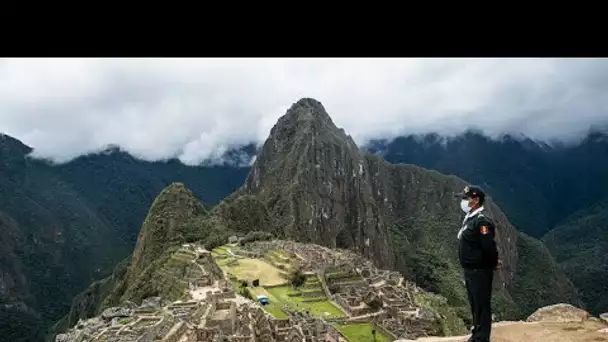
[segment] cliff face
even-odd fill
[[[254,164],[241,191],[255,196],[267,206],[276,227],[286,238],[328,246],[352,249],[375,261],[379,267],[398,269],[430,288],[439,292],[453,292],[445,295],[460,306],[466,306],[457,259],[457,241],[456,237],[463,215],[453,194],[462,190],[466,183],[461,179],[411,165],[393,165],[376,156],[362,152],[342,129],[337,128],[320,102],[306,97],[294,104],[273,128]],[[499,298],[510,313],[516,311],[510,289],[514,288],[518,263],[518,233],[490,197],[485,205],[499,228],[497,238],[504,267],[498,273]]]

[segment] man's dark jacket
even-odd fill
[[[492,220],[483,211],[478,214],[468,219],[464,223],[467,227],[462,233],[459,244],[459,256],[460,262],[463,268],[474,269],[495,269],[498,261],[498,252],[495,240],[495,226]]]

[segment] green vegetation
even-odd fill
[[[567,219],[564,223],[545,235],[543,239],[547,247],[554,256],[559,266],[580,291],[581,300],[586,304],[588,310],[593,314],[598,315],[608,311],[608,284],[605,280],[608,274],[608,265],[604,259],[608,252],[608,207],[608,198],[589,208],[578,212]]]
[[[431,311],[443,319],[438,320],[439,326],[437,326],[437,335],[442,336],[452,336],[465,334],[467,330],[459,312],[454,308],[450,306],[445,298],[432,293],[422,291],[415,294],[414,298],[415,304],[423,308]]]
[[[145,298],[155,296],[159,296],[165,299],[173,301],[180,299],[188,288],[188,283],[184,280],[188,274],[191,274],[196,272],[200,273],[200,268],[189,260],[185,260],[176,253],[175,254],[173,248],[169,248],[166,253],[156,259],[138,276],[134,282],[130,284],[121,299],[124,300],[130,300],[136,303],[140,303]]]
[[[517,272],[518,278],[512,293],[513,299],[520,304],[521,315],[527,316],[534,312],[537,308],[559,302],[573,303],[578,306],[582,306],[576,295],[571,290],[573,286],[553,260],[548,249],[541,242],[520,232],[518,240],[519,261],[517,267]]]
[[[283,277],[283,272],[264,260],[247,258],[233,258],[227,250],[234,248],[233,246],[218,246],[212,252],[212,256],[216,259],[219,266],[231,274],[233,282],[242,296],[255,299],[260,295],[266,295],[271,303],[263,308],[278,319],[288,319],[287,314],[280,309],[285,305],[292,310],[304,312],[308,311],[313,315],[323,317],[344,317],[345,315],[342,311],[328,301],[323,291],[317,275],[306,275],[300,270],[296,270],[291,274],[298,279],[299,287],[287,285],[275,287],[268,287],[288,283],[287,279]],[[287,261],[291,258],[281,251],[271,251],[267,257],[272,260],[279,259],[284,268],[292,269]],[[245,280],[250,284],[253,279],[260,279],[260,287],[254,287],[241,288],[240,281]]]
[[[267,296],[270,302],[268,305],[264,305],[263,308],[277,319],[288,319],[289,317],[286,312],[281,309],[283,304],[281,301],[273,297],[267,290],[262,287],[250,288],[250,293],[254,296],[254,300],[257,300],[257,296]]]
[[[208,216],[204,208],[182,184],[172,184],[163,190],[155,200],[143,225],[132,257],[128,265],[124,264],[118,267],[111,279],[107,278],[94,285],[75,299],[67,319],[63,319],[55,326],[54,333],[74,323],[81,317],[91,317],[105,308],[118,305],[126,300],[138,303],[146,297],[160,296],[168,300],[182,299],[187,295],[188,283],[185,279],[203,277],[199,264],[193,262],[196,255],[190,251],[182,249],[180,246],[196,234],[195,240],[203,240],[212,235],[208,226],[197,226],[198,222],[204,221]],[[221,269],[213,267],[213,263],[208,261],[209,270],[215,278],[221,276]]]
[[[258,231],[252,231],[248,233],[247,233],[239,243],[244,244],[255,241],[265,241],[272,240],[274,236],[271,233]]]
[[[293,271],[290,275],[289,280],[290,284],[296,288],[298,288],[304,284],[306,280],[306,277],[301,269],[298,268]]]
[[[183,184],[176,183],[168,186],[160,193],[154,201],[148,215],[144,221],[132,257],[127,276],[128,281],[132,281],[153,261],[165,253],[169,247],[178,246],[185,242],[185,236],[191,236],[192,219],[208,215],[206,211],[190,190],[186,189]],[[202,237],[211,233],[207,227],[198,234]]]
[[[569,284],[568,280],[560,274],[547,275],[547,270],[556,270],[551,255],[576,287],[586,308],[591,312],[597,314],[608,311],[608,287],[604,280],[608,274],[608,264],[603,256],[608,250],[605,233],[607,212],[608,175],[608,136],[605,131],[591,130],[579,144],[547,144],[506,136],[500,139],[492,139],[477,131],[470,131],[453,139],[445,139],[436,134],[400,137],[390,142],[374,141],[369,147],[371,151],[380,152],[388,162],[415,164],[447,174],[454,174],[471,183],[483,185],[487,192],[506,214],[510,222],[521,232],[529,236],[521,244],[525,250],[517,253],[532,255],[536,258],[526,258],[532,265],[519,264],[512,266],[527,273],[516,275],[516,282],[522,282],[512,297],[522,307],[517,309],[523,314],[552,298],[558,302],[577,303]],[[541,238],[551,253],[545,253],[545,247],[530,238]],[[506,303],[511,299],[506,294],[499,302]],[[534,266],[537,261],[548,268]]]
[[[404,230],[396,226],[391,230],[395,249],[402,257],[402,262],[398,267],[407,279],[410,279],[423,289],[430,292],[440,294],[447,299],[449,306],[453,307],[458,316],[467,322],[471,321],[470,307],[467,299],[463,276],[455,256],[449,253],[444,246],[433,240],[431,236],[421,232]],[[409,242],[420,238],[420,243],[413,244]],[[436,239],[440,241],[441,236]],[[400,224],[409,224],[403,222]]]
[[[122,325],[127,324],[132,320],[130,317],[122,317],[118,319],[118,323]]]
[[[354,342],[391,342],[392,340],[390,337],[384,334],[380,331],[371,323],[364,323],[360,324],[353,324],[349,325],[335,324],[332,325],[341,332],[349,341]],[[373,332],[375,329],[375,339]]]
[[[102,311],[103,306],[102,302],[111,295],[113,290],[122,280],[126,272],[129,262],[128,258],[120,262],[116,267],[111,276],[93,283],[83,292],[77,295],[73,302],[80,304],[77,306],[73,306],[68,315],[64,316],[61,320],[54,325],[51,331],[63,331],[77,323],[78,320],[83,317],[91,317]]]
[[[304,312],[309,311],[313,316],[324,317],[342,317],[346,316],[343,312],[324,298],[324,300],[314,301],[307,301],[307,297],[303,296],[303,292],[298,290],[291,286],[281,286],[279,287],[267,288],[266,290],[269,295],[270,301],[274,300],[281,306],[284,304],[293,310]]]
[[[205,203],[215,204],[240,186],[246,177],[248,169],[229,166],[187,166],[175,160],[156,162],[141,161],[118,149],[110,149],[104,153],[82,156],[64,164],[54,164],[25,156],[32,150],[14,138],[2,134],[0,138],[0,159],[2,163],[0,174],[0,219],[0,264],[5,285],[0,303],[0,315],[11,319],[0,319],[0,335],[12,341],[41,342],[40,333],[53,325],[70,310],[70,305],[78,294],[84,291],[93,282],[101,282],[112,273],[115,266],[132,252],[142,223],[158,193],[171,182],[183,182],[191,188],[198,199]],[[90,292],[88,297],[77,296],[76,300],[88,302],[96,298],[96,291]],[[76,310],[84,314],[93,306],[85,305],[85,309]],[[10,304],[11,309],[5,309],[4,304]],[[66,324],[65,319],[57,325]]]

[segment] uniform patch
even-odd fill
[[[485,235],[489,233],[489,230],[487,226],[483,225],[482,225],[480,229],[481,234]]]

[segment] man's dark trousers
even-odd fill
[[[464,274],[468,297],[473,318],[473,327],[472,336],[469,341],[472,342],[490,342],[491,325],[492,321],[491,314],[491,299],[493,275],[493,269],[468,269],[464,268]]]

